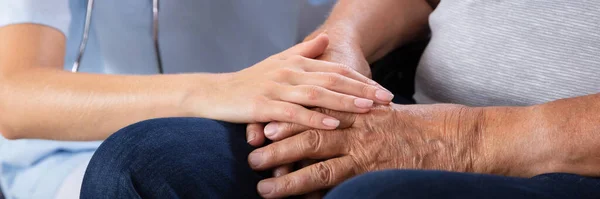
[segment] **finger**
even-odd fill
[[[309,64],[305,65],[304,70],[308,72],[328,72],[337,73],[359,81],[373,85],[379,85],[378,83],[367,77],[363,75],[349,66],[344,64],[333,61],[329,61],[314,59],[308,59],[314,64]]]
[[[280,59],[286,59],[291,57],[297,55],[308,58],[315,58],[323,54],[329,44],[329,39],[327,34],[322,33],[316,37],[311,40],[304,42],[298,44],[276,55]]]
[[[308,193],[303,196],[303,198],[308,199],[319,199],[324,197],[325,193],[324,191],[316,191],[314,192]],[[303,160],[298,163],[300,169],[303,168],[310,166],[320,161],[310,159],[308,160]]]
[[[307,72],[325,72],[336,73],[356,80],[365,83],[373,85],[379,85],[379,84],[348,66],[340,63],[327,61],[323,60],[311,59],[307,58],[303,60],[307,63],[302,65],[302,68]]]
[[[292,172],[293,168],[293,164],[288,164],[277,167],[273,171],[273,176],[275,177],[279,177],[285,175],[286,175]]]
[[[374,102],[368,99],[360,98],[328,90],[322,87],[310,85],[300,85],[296,86],[281,86],[281,88],[274,98],[284,101],[305,106],[314,107],[319,107],[341,111],[357,113],[367,113],[373,106]]]
[[[247,141],[251,146],[258,147],[263,145],[265,140],[264,129],[265,124],[257,123],[253,123],[247,125],[246,133]]]
[[[288,82],[292,85],[313,85],[321,87],[341,93],[372,100],[380,104],[390,104],[393,94],[377,86],[361,82],[336,73],[324,72],[297,72],[296,75],[290,76]]]
[[[392,93],[390,91],[375,81],[363,75],[349,66],[339,63],[313,59],[302,59],[310,63],[303,64],[304,71],[309,72],[327,72],[339,74],[366,84],[371,85],[388,92],[388,93]],[[390,103],[388,102],[383,104]]]
[[[265,136],[271,140],[275,141],[279,141],[289,137],[297,134],[311,129],[310,127],[303,125],[293,123],[281,122],[272,122],[268,124],[267,124],[264,129]]]
[[[257,187],[260,195],[265,198],[277,198],[295,195],[299,195],[332,187],[357,174],[353,161],[350,157],[346,156],[344,157],[336,158],[321,162],[280,177],[267,179],[260,181]]]
[[[393,98],[393,94],[374,81],[364,76],[347,66],[337,63],[330,62],[299,57],[301,58],[294,60],[295,65],[301,68],[308,73],[297,72],[292,75],[288,75],[289,80],[292,85],[302,85],[304,84],[322,86],[328,89],[358,97],[365,98],[373,100],[379,104],[389,104]]]
[[[265,120],[270,121],[278,121],[285,122],[296,123],[319,129],[334,129],[338,127],[340,122],[339,120],[316,111],[310,110],[302,106],[297,104],[279,101],[269,101],[268,104],[270,108],[266,109],[260,109],[258,114],[262,115]]]
[[[311,127],[304,125],[294,123],[282,122],[271,122],[265,126],[264,131],[266,137],[274,141],[278,141],[311,129]],[[337,119],[340,123],[337,129],[342,129],[350,127],[354,122],[358,114],[353,114],[342,112],[329,110],[329,109],[316,108],[315,110],[330,116]]]
[[[249,154],[248,160],[251,167],[256,170],[263,170],[275,167],[281,165],[295,162],[306,159],[325,159],[346,154],[346,136],[343,136],[344,132],[336,131],[328,131],[310,130],[294,136],[271,144],[255,150]]]

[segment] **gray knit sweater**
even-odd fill
[[[600,92],[600,1],[596,0],[442,0],[439,6],[430,17],[430,24],[432,31],[432,39],[423,56],[417,72],[415,100],[419,103],[456,103],[477,106],[508,105],[527,105],[543,103],[549,101]]]

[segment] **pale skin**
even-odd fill
[[[461,172],[469,172],[510,176],[527,177],[545,173],[561,172],[600,177],[600,93],[584,96],[564,99],[537,105],[522,107],[470,107],[452,104],[420,105],[399,105],[379,106],[365,114],[344,113],[325,109],[317,109],[339,119],[342,123],[337,130],[316,130],[302,125],[276,122],[269,123],[263,130],[251,125],[247,134],[267,135],[265,139],[272,139],[274,143],[255,150],[249,156],[249,164],[256,170],[276,169],[274,177],[261,181],[256,187],[264,198],[279,198],[292,195],[314,194],[321,190],[331,188],[352,177],[363,173],[386,169],[431,169]],[[333,42],[349,43],[361,47],[352,49],[365,56],[362,61],[347,60],[342,63],[354,63],[373,60],[415,37],[415,27],[424,27],[429,13],[439,2],[385,0],[363,1],[341,0],[322,29],[327,29]],[[293,172],[286,165],[312,159],[313,164]],[[342,36],[336,38],[335,30],[340,26],[353,37]],[[251,141],[252,145],[259,146],[263,143]]]
[[[139,121],[163,117],[200,117],[238,123],[281,121],[298,123],[320,129],[334,129],[340,124],[338,119],[304,107],[325,107],[336,110],[360,113],[368,112],[373,105],[389,103],[393,95],[368,78],[342,64],[312,59],[322,55],[329,44],[329,37],[325,34],[291,48],[239,72],[219,74],[185,74],[140,76],[73,73],[62,70],[64,64],[65,38],[58,30],[46,26],[33,24],[18,24],[0,28],[0,104],[0,131],[4,137],[11,139],[31,138],[59,140],[103,140],[119,129]]]

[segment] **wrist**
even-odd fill
[[[483,108],[458,105],[455,106],[458,106],[445,114],[444,119],[444,124],[441,126],[444,137],[442,138],[450,141],[448,142],[455,142],[456,146],[456,150],[450,155],[456,160],[465,160],[463,161],[456,161],[459,165],[453,165],[453,169],[462,172],[477,172],[480,166],[482,150],[481,149],[482,128],[481,127],[485,112]]]
[[[338,62],[348,66],[365,76],[371,78],[371,72],[369,64],[364,53],[356,36],[354,36],[352,28],[325,24],[306,38],[305,41],[313,38],[320,33],[325,32],[329,35],[329,45],[321,58],[323,58],[328,61]]]
[[[432,105],[392,105],[396,112],[395,120],[399,122],[414,120],[403,115],[409,114],[410,115],[415,114],[419,117],[416,127],[411,127],[416,129],[423,134],[421,139],[426,140],[428,144],[434,144],[438,151],[436,157],[430,157],[434,159],[428,162],[434,162],[436,166],[427,169],[438,169],[459,172],[481,172],[482,168],[482,163],[487,164],[487,160],[482,160],[481,140],[482,140],[481,122],[484,114],[483,108],[471,107],[461,105],[449,104],[434,104]],[[406,109],[413,110],[407,112]]]
[[[483,108],[483,114],[479,121],[480,127],[479,153],[476,159],[477,172],[509,176],[529,177],[544,173],[548,170],[553,157],[552,145],[548,143],[547,129],[541,128],[540,122],[543,121],[539,105],[528,107],[491,107]]]
[[[354,54],[366,55],[364,50],[361,46],[360,38],[357,30],[350,24],[340,21],[336,22],[330,22],[324,24],[312,33],[305,38],[304,41],[310,40],[312,39],[321,33],[326,33],[329,37],[329,44],[328,49],[331,48],[335,49],[339,51],[350,51]]]
[[[234,73],[203,74],[192,74],[181,79],[185,82],[182,83],[185,93],[180,101],[180,106],[187,116],[194,117],[198,117],[212,119],[217,119],[215,111],[218,111],[214,107],[221,103],[224,95],[228,92],[223,90],[224,85],[230,80]]]
[[[331,61],[335,61],[350,67],[361,74],[369,78],[372,78],[372,74],[369,62],[367,61],[365,56],[360,49],[360,48],[349,43],[331,43],[327,50]]]
[[[330,46],[338,46],[344,48],[349,48],[361,54],[366,59],[368,63],[372,63],[378,60],[397,47],[400,38],[389,38],[385,39],[361,30],[354,21],[341,20],[337,20],[334,22],[327,22],[309,36],[304,39],[307,40],[314,38],[320,33],[325,32],[330,36]]]

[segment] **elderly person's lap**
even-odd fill
[[[81,198],[259,198],[256,188],[258,182],[268,176],[254,171],[248,166],[247,156],[254,149],[247,144],[244,136],[245,126],[197,118],[170,118],[150,120],[138,123],[122,129],[105,141],[95,154],[87,169],[81,193]],[[369,173],[349,180],[332,190],[326,197],[331,198],[554,198],[593,198],[600,195],[600,180],[567,174],[552,174],[537,176],[533,178],[516,178],[488,175],[416,170],[391,170]]]
[[[539,175],[532,178],[520,178],[491,175],[437,171],[417,170],[388,170],[370,173],[353,178],[340,185],[327,195],[326,199],[349,199],[356,198],[364,199],[397,198],[408,199],[437,198],[476,199],[480,198],[499,199],[542,198],[546,199],[555,198],[587,198],[591,199],[600,197],[600,179],[594,178],[588,178],[576,175],[559,173]]]

